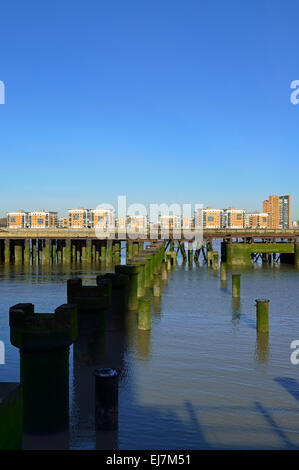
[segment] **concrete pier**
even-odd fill
[[[81,278],[75,278],[67,281],[67,295],[68,303],[75,304],[78,309],[78,313],[99,313],[109,308],[111,304],[112,286],[112,282],[108,279],[102,279],[98,282],[96,286],[83,286]]]
[[[220,277],[221,281],[225,282],[227,279],[227,266],[225,262],[222,262],[220,266]]]
[[[153,293],[154,297],[161,297],[161,274],[159,273],[155,273],[154,277],[153,288]]]
[[[34,434],[45,436],[43,442],[44,448],[51,448],[50,438],[53,434],[57,436],[59,433],[59,438],[52,448],[68,448],[69,402],[69,347],[76,340],[78,333],[78,323],[77,310],[74,305],[64,304],[57,308],[54,313],[44,314],[34,313],[34,304],[15,304],[9,311],[10,325],[10,337],[12,345],[20,349],[20,372],[22,385],[24,430],[27,436],[24,440],[25,448],[32,448],[35,443],[30,436]]]

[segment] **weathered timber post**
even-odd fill
[[[218,252],[214,251],[213,254],[213,266],[214,270],[218,270],[219,266],[219,257]]]
[[[233,274],[232,277],[232,296],[236,298],[239,298],[240,296],[240,274]]]
[[[256,299],[256,327],[258,332],[268,332],[269,330],[269,300],[265,299]]]
[[[191,266],[193,265],[193,244],[192,242],[188,242],[188,265]]]
[[[67,239],[66,238],[63,248],[63,263],[70,264],[71,262],[71,240]]]
[[[92,246],[91,241],[92,240],[88,239],[86,241],[86,254],[87,262],[90,263],[92,262]]]
[[[167,274],[167,270],[166,263],[163,259],[161,266],[161,271],[162,281],[167,281],[168,276]]]
[[[106,260],[107,254],[106,247],[106,243],[104,240],[101,244],[100,254],[100,258],[101,264],[102,269],[106,267]]]
[[[55,264],[56,264],[57,260],[56,247],[56,240],[54,240],[56,239],[52,240],[52,263]]]
[[[41,264],[43,260],[43,240],[39,239],[37,240],[38,246],[38,263]]]

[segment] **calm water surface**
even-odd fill
[[[109,365],[109,360],[118,362],[122,372],[119,387],[119,428],[117,433],[101,436],[94,435],[92,381],[90,377],[95,367],[93,363],[84,368],[76,363],[76,345],[70,349],[70,429],[66,435],[57,435],[56,440],[46,437],[49,447],[59,446],[74,449],[90,449],[113,446],[123,449],[178,449],[267,448],[274,449],[299,448],[299,367],[290,363],[290,343],[299,337],[299,301],[298,288],[299,272],[294,267],[257,265],[253,268],[241,271],[241,302],[232,302],[229,271],[227,286],[221,285],[219,274],[201,264],[190,269],[180,265],[170,274],[167,285],[163,285],[161,302],[152,302],[152,328],[150,332],[137,331],[135,313],[128,314],[124,329],[110,333],[105,353],[100,357],[98,366]],[[81,276],[86,283],[93,283],[98,270],[94,267],[48,267],[42,266],[23,268],[0,266],[0,338],[6,345],[6,364],[0,367],[1,381],[19,381],[19,351],[9,343],[8,308],[18,302],[34,302],[36,312],[51,312],[59,305],[66,302],[66,282],[69,277]],[[270,298],[270,335],[257,335],[255,327],[255,298]],[[24,446],[39,448],[44,438],[35,437]]]

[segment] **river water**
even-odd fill
[[[167,285],[163,285],[161,301],[152,303],[152,328],[150,332],[139,331],[136,327],[136,313],[127,316],[125,333],[119,332],[119,339],[109,350],[119,358],[121,369],[119,385],[119,424],[117,432],[103,436],[95,436],[90,389],[92,384],[81,369],[74,366],[74,346],[70,349],[69,408],[70,423],[67,433],[44,437],[34,436],[24,442],[28,449],[43,447],[46,440],[48,448],[90,449],[112,447],[123,449],[284,449],[299,448],[299,365],[293,365],[290,360],[290,343],[299,338],[299,303],[298,288],[299,272],[291,266],[263,266],[259,263],[250,269],[233,271],[241,273],[241,302],[233,301],[231,293],[231,274],[229,270],[227,285],[221,284],[218,273],[208,269],[201,259],[199,265],[189,268],[180,264],[170,273]],[[28,267],[0,266],[0,339],[5,345],[5,364],[0,366],[0,381],[19,381],[19,351],[9,344],[8,307],[20,302],[34,302],[36,312],[51,312],[58,306],[66,302],[66,279],[80,275],[86,283],[94,283],[97,267],[78,266]],[[257,335],[255,327],[255,302],[257,298],[270,298],[270,335]]]

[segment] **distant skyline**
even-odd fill
[[[0,106],[0,147],[1,157],[0,218],[11,210],[57,210],[62,216],[71,207],[94,207],[104,202],[116,205],[118,195],[126,194],[128,203],[201,203],[205,206],[242,208],[249,211],[262,210],[262,201],[272,194],[292,194],[292,220],[299,220],[298,176],[299,172],[299,106],[291,103],[291,82],[299,79],[299,4],[297,0],[255,0],[244,2],[234,0],[207,2],[199,0],[154,0],[150,2],[111,0],[87,0],[83,3],[66,0],[46,2],[16,0],[1,2],[0,37],[1,58],[0,79],[5,85],[5,104]]]

